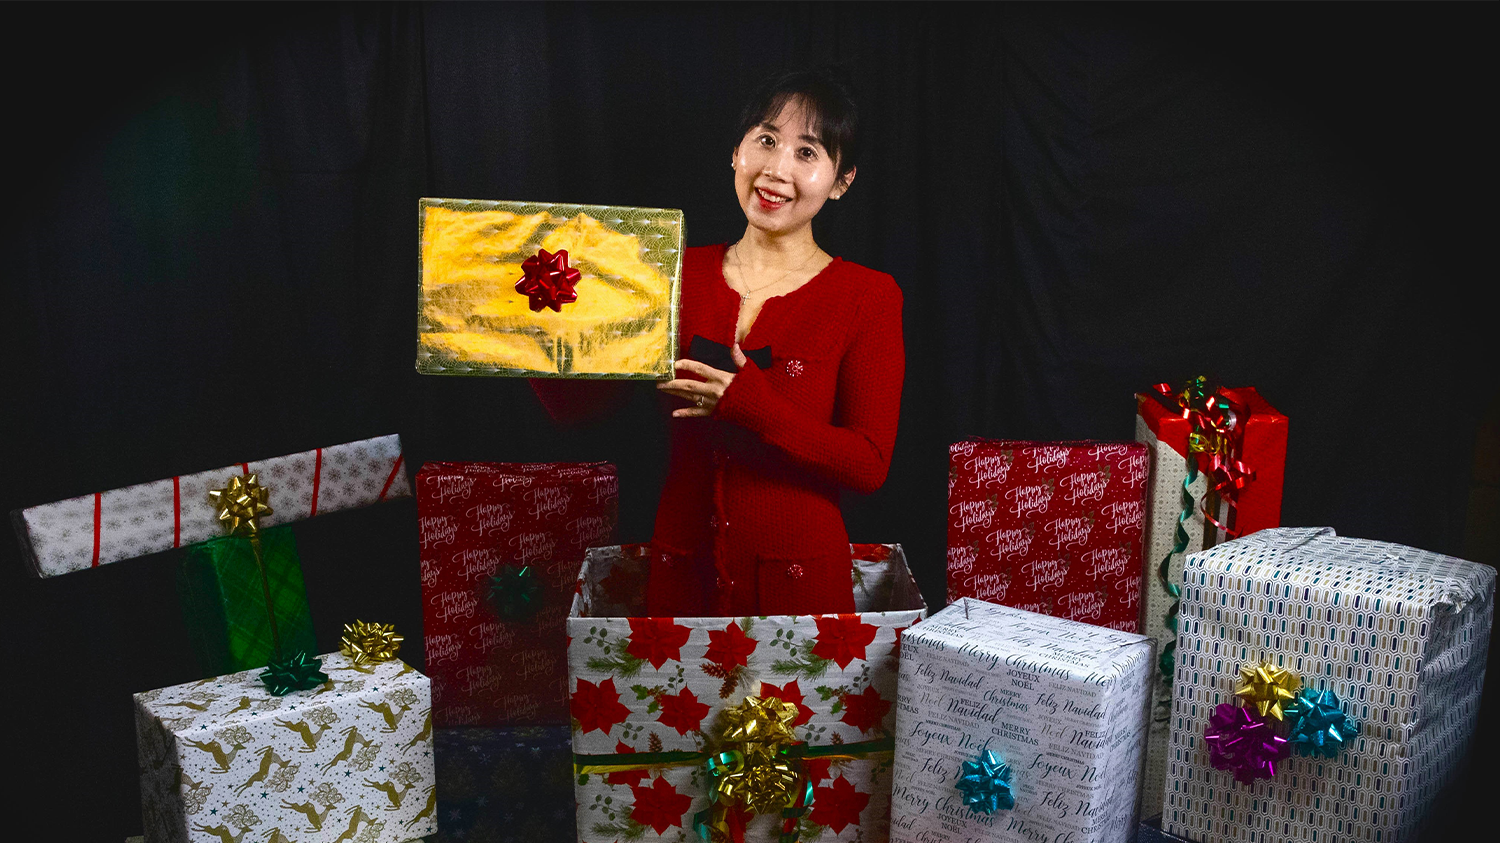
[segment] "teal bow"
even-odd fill
[[[308,656],[305,652],[299,651],[288,658],[271,662],[259,677],[265,684],[268,691],[275,696],[284,696],[295,691],[306,690],[328,682],[330,678],[321,671],[321,660]]]
[[[975,812],[989,814],[999,810],[1014,809],[1015,803],[1010,782],[1012,771],[993,750],[984,750],[972,761],[963,762],[960,777],[956,785],[963,798],[963,803]]]
[[[532,567],[506,565],[490,581],[489,597],[501,619],[509,621],[522,621],[530,619],[540,608],[542,587]]]

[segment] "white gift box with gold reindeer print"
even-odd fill
[[[429,679],[398,660],[357,666],[338,653],[321,656],[328,683],[281,697],[269,694],[255,669],[134,695],[144,826],[147,843],[395,843],[436,833],[436,797]]]

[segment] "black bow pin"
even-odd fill
[[[733,361],[732,351],[730,347],[695,334],[690,343],[689,358],[723,371],[736,372],[736,367]],[[772,364],[772,355],[770,345],[753,349],[741,349],[742,353],[762,370],[768,370]]]

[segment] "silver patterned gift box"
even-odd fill
[[[278,697],[268,693],[256,669],[134,695],[146,843],[218,843],[253,840],[276,843],[397,843],[436,832],[436,796],[429,679],[398,660],[357,666],[336,652],[322,657],[322,669],[330,678],[323,686]]]
[[[809,749],[801,772],[814,791],[811,809],[795,820],[801,843],[883,843],[888,836],[891,741],[895,720],[897,650],[901,633],[925,616],[925,604],[912,579],[900,545],[855,545],[853,578],[856,614],[812,616],[643,618],[642,597],[649,551],[641,545],[589,549],[569,620],[569,671],[579,840],[590,843],[624,840],[695,841],[694,817],[712,809],[704,761],[722,748],[720,728],[725,710],[742,704],[748,696],[774,697],[796,706],[792,732]],[[773,813],[748,819],[746,841],[776,841],[784,820]],[[632,755],[662,761],[628,770]]]
[[[1495,571],[1487,566],[1395,544],[1339,537],[1327,528],[1283,528],[1263,531],[1187,557],[1184,569],[1163,831],[1205,843],[1357,842],[1400,843],[1418,839],[1429,806],[1460,765],[1478,713],[1493,612]],[[1203,733],[1217,706],[1235,701],[1240,667],[1267,663],[1293,673],[1310,692],[1332,691],[1351,726],[1349,739],[1329,756],[1293,754],[1275,765],[1275,775],[1246,783],[1213,766]]]
[[[980,840],[1008,843],[1123,843],[1134,839],[1138,796],[1147,730],[1154,647],[1147,637],[970,599],[964,597],[903,635],[901,661],[891,828],[892,843],[969,843]],[[1014,807],[978,812],[965,803],[968,792],[959,786],[966,764],[989,752],[1009,767],[1008,788]]]
[[[272,513],[260,519],[262,528],[291,523],[324,513],[367,506],[383,500],[411,496],[399,437],[394,434],[283,456],[261,459],[31,507],[11,513],[24,555],[37,576],[50,577],[209,540],[225,533],[208,493],[235,477],[255,474],[269,491]]]

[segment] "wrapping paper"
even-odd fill
[[[443,821],[439,832],[427,838],[427,843],[536,843],[567,838],[574,817],[571,739],[568,726],[470,727],[435,730],[436,777],[440,785],[438,811]]]
[[[438,725],[505,725],[567,722],[568,691],[565,622],[586,548],[613,543],[617,521],[618,487],[615,466],[605,462],[528,464],[425,462],[417,477],[426,667],[431,680]],[[543,587],[536,614],[525,619],[502,619],[489,596],[491,578],[506,565],[530,566]]]
[[[1203,843],[1278,843],[1282,841],[1375,841],[1399,843],[1419,839],[1427,808],[1460,766],[1478,714],[1494,607],[1495,570],[1486,566],[1389,543],[1337,537],[1330,528],[1267,529],[1186,558],[1162,830]],[[1305,686],[1334,692],[1360,729],[1337,758],[1293,756],[1277,765],[1276,777],[1244,785],[1210,764],[1202,733],[1215,705],[1232,701],[1239,666],[1265,660],[1300,675]]]
[[[156,843],[220,843],[230,840],[312,843],[395,843],[435,832],[437,800],[428,679],[398,660],[357,667],[338,653],[322,656],[328,684],[276,698],[268,693],[253,670],[138,694],[134,696],[145,838]]]
[[[1134,839],[1141,766],[1144,755],[1154,649],[1146,637],[962,598],[903,635],[891,827],[892,843],[965,843],[969,841],[1117,843]],[[966,806],[957,787],[961,766],[988,749],[1012,767],[1013,809],[980,814]]]
[[[1141,632],[1157,639],[1161,647],[1174,637],[1164,623],[1173,601],[1158,573],[1162,561],[1170,556],[1169,580],[1179,582],[1185,555],[1226,540],[1221,530],[1205,528],[1205,522],[1199,509],[1181,524],[1188,537],[1187,551],[1173,555],[1188,463],[1188,438],[1193,428],[1175,404],[1170,405],[1157,393],[1138,393],[1137,399],[1136,440],[1149,448],[1151,473],[1146,509],[1145,568]],[[1245,535],[1279,524],[1288,428],[1287,418],[1266,402],[1253,387],[1221,390],[1245,404],[1252,414],[1245,422],[1242,457],[1256,472],[1255,478],[1238,493],[1235,529]],[[1153,691],[1153,722],[1149,745],[1141,814],[1148,818],[1161,813],[1169,725],[1170,687],[1163,676]],[[1201,471],[1188,489],[1194,501],[1202,501],[1210,486]],[[1222,507],[1215,516],[1222,522],[1228,513]]]
[[[1138,443],[969,440],[950,446],[948,541],[948,599],[969,597],[1130,632],[1138,632],[1142,561],[1142,536],[1147,465],[1147,449]]]
[[[243,537],[222,537],[191,547],[180,568],[178,581],[186,625],[205,675],[216,675],[265,666],[277,656],[274,638],[278,635],[285,655],[298,651],[315,652],[317,645],[292,527],[285,525],[261,531],[259,539],[267,577],[264,585],[250,540]],[[271,613],[275,616],[276,629],[273,637]],[[266,601],[267,585],[270,593],[270,609]]]
[[[646,208],[423,198],[420,203],[420,285],[418,371],[424,374],[663,379],[671,377],[677,342],[677,321],[684,225],[682,211]],[[537,311],[516,285],[526,274],[522,264],[540,251],[566,251],[572,268],[582,273],[576,284],[576,301]]]
[[[750,695],[774,696],[797,704],[796,738],[813,746],[862,743],[894,735],[898,636],[926,613],[899,546],[888,546],[882,561],[864,545],[856,565],[856,615],[740,618],[642,618],[642,588],[648,555],[644,547],[590,549],[568,623],[574,757],[675,751],[699,752],[716,745],[719,713]],[[701,763],[621,772],[583,773],[577,778],[578,835],[586,843],[622,840],[693,840],[693,816],[709,805]],[[797,824],[801,841],[858,841],[877,843],[888,839],[890,752],[844,761],[805,762],[814,787],[814,806]],[[781,817],[757,815],[749,820],[746,840],[775,840]]]
[[[260,519],[262,528],[287,524],[328,512],[366,506],[383,500],[411,495],[398,437],[391,435],[284,456],[248,462],[18,510],[12,514],[25,557],[37,576],[54,576],[204,541],[224,534],[207,493],[223,486],[230,476],[255,473],[269,490],[273,514]]]

